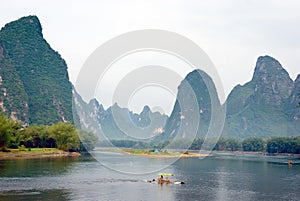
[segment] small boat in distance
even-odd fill
[[[160,173],[158,174],[158,178],[156,181],[155,179],[147,181],[148,182],[152,183],[156,183],[157,181],[157,183],[162,185],[162,184],[166,183],[165,184],[173,183],[171,184],[184,184],[184,182],[182,181],[174,181],[169,179],[170,176],[175,176],[171,173]]]

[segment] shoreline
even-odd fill
[[[22,151],[11,149],[8,150],[11,152],[0,152],[0,160],[13,159],[27,159],[46,158],[53,158],[72,157],[77,157],[81,155],[80,153],[76,152],[68,152],[56,149],[47,148],[36,151],[34,150],[36,149],[32,149],[32,151]]]
[[[174,152],[166,152],[152,153],[148,151],[144,150],[137,151],[135,150],[129,150],[125,149],[121,151],[123,153],[133,155],[146,157],[153,158],[174,158],[181,157],[179,158],[197,157],[209,157],[213,156],[213,154],[199,153],[194,153],[190,152],[186,153]]]
[[[151,152],[146,150],[128,149],[113,150],[113,149],[109,150],[109,149],[105,151],[114,152],[115,152],[132,155],[145,157],[152,158],[173,158],[177,157],[181,158],[198,157],[202,157],[231,158],[239,158],[243,157],[245,159],[280,159],[284,160],[285,159],[300,160],[300,154],[296,154],[280,153],[271,154],[264,152],[257,152],[229,151],[214,151],[207,153],[199,153],[199,151],[193,150],[187,152],[173,151],[175,152],[169,151],[165,151],[154,153],[156,152]]]

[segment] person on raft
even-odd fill
[[[164,182],[164,179],[162,174],[158,179],[159,184],[160,183]]]
[[[163,175],[159,175],[161,176],[158,178],[158,183],[164,183],[162,182],[170,183],[170,181],[167,175],[166,179],[164,179]]]

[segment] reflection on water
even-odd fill
[[[163,171],[172,173],[175,175],[174,179],[186,182],[182,185],[169,184],[159,185],[155,183],[144,182],[157,177],[157,173],[144,174],[123,174],[105,167],[98,162],[85,157],[78,158],[67,158],[20,160],[6,160],[0,161],[0,200],[152,200],[183,200],[187,201],[192,200],[283,200],[300,200],[300,197],[297,192],[300,185],[300,166],[294,166],[290,169],[287,165],[279,164],[274,164],[261,161],[226,160],[211,158],[207,158],[203,160],[196,158],[183,158],[172,164]],[[141,172],[162,163],[164,159],[151,159],[133,156],[134,165],[130,167],[132,172]],[[114,154],[110,154],[114,164],[119,167],[129,165],[126,161],[126,157],[118,161],[114,159]],[[110,155],[107,153],[102,156],[108,160]]]
[[[208,158],[202,161],[196,160],[185,160],[181,159],[178,163],[174,164],[176,167],[186,174],[185,178],[187,178],[187,185],[178,192],[176,192],[176,197],[179,201],[185,199],[185,195],[189,193],[188,200],[269,200],[300,200],[300,196],[296,193],[300,183],[300,166],[294,166],[290,169],[287,165],[281,164],[276,164],[264,162],[260,162],[237,160],[227,160]]]
[[[53,175],[62,174],[68,171],[71,167],[73,163],[79,160],[78,158],[64,157],[62,158],[52,158],[28,159],[6,160],[0,160],[0,178],[1,176],[10,177],[25,177],[38,176],[49,175],[49,176]]]
[[[13,201],[11,200],[18,201],[31,201],[35,200],[52,201],[56,200],[61,201],[65,201],[70,200],[69,197],[70,193],[68,191],[55,189],[56,190],[50,190],[39,192],[41,191],[13,191],[7,192],[0,194],[0,200],[3,201]]]
[[[149,174],[153,173],[158,172],[168,167],[179,159],[179,157],[162,158],[160,159],[134,155],[121,153],[114,153],[102,151],[97,150],[99,151],[94,151],[92,154],[95,159],[104,166],[114,171],[125,174]]]

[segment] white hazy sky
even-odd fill
[[[143,29],[162,29],[178,33],[196,42],[210,57],[216,67],[223,85],[226,97],[235,85],[243,84],[251,79],[255,65],[257,57],[263,55],[269,55],[275,57],[289,73],[292,79],[295,79],[300,70],[300,1],[294,0],[283,1],[279,0],[239,0],[217,1],[185,0],[179,1],[175,0],[127,1],[123,0],[117,1],[62,1],[54,0],[50,1],[30,0],[23,1],[15,0],[0,0],[0,25],[3,26],[9,22],[28,15],[37,15],[42,24],[44,37],[56,51],[60,53],[67,63],[71,81],[75,83],[77,75],[88,56],[101,44],[118,35],[131,31]],[[170,107],[155,105],[168,113],[173,104],[169,102]],[[107,107],[109,103],[99,97],[100,101]],[[137,104],[135,99],[130,102]]]

